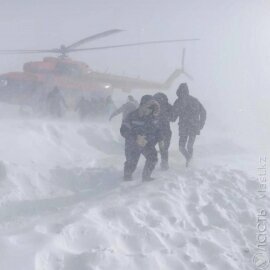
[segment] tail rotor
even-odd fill
[[[193,77],[187,72],[186,73],[185,66],[186,50],[187,49],[183,48],[181,62],[181,69],[180,67],[181,74],[185,75],[186,77],[193,81]]]

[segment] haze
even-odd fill
[[[119,115],[109,121],[109,115],[114,109],[109,99],[94,98],[83,102],[79,112],[72,109],[82,101],[80,91],[77,99],[60,95],[67,89],[53,90],[54,84],[49,81],[47,89],[26,86],[23,93],[33,110],[24,106],[0,103],[0,269],[21,270],[155,270],[159,269],[182,270],[251,270],[269,265],[269,250],[266,213],[270,206],[267,179],[270,130],[269,122],[270,86],[269,66],[270,62],[270,0],[133,0],[45,0],[0,0],[0,49],[50,49],[71,44],[86,37],[111,29],[124,29],[125,31],[87,44],[81,47],[91,47],[157,40],[199,38],[199,41],[113,49],[70,54],[71,59],[84,61],[94,70],[160,82],[164,82],[172,72],[181,67],[181,51],[186,48],[186,71],[194,77],[193,81],[183,76],[177,78],[167,93],[171,104],[176,100],[176,90],[181,82],[187,82],[192,95],[199,99],[207,111],[206,123],[194,145],[194,153],[187,168],[185,158],[179,151],[178,123],[171,123],[173,134],[169,152],[169,169],[164,172],[159,160],[152,175],[155,180],[146,182],[142,178],[144,158],[141,159],[133,175],[133,181],[124,181],[125,141],[119,132],[122,119]],[[21,70],[25,62],[40,61],[50,54],[0,55],[0,74]],[[127,100],[128,93],[115,89],[112,97],[117,106]],[[131,93],[139,100],[143,94],[159,92],[160,88],[150,92],[135,88]],[[135,146],[126,149],[136,159],[135,151],[149,151]],[[2,88],[11,100],[14,96],[9,92],[10,87]],[[10,86],[7,81],[1,80],[2,86]],[[15,92],[23,89],[15,84]],[[150,156],[154,158],[155,152],[152,148]]]
[[[264,142],[260,145],[265,149],[270,134],[269,127],[269,110],[268,106],[270,99],[269,89],[270,85],[268,70],[270,55],[270,39],[268,30],[270,26],[270,5],[268,1],[233,0],[221,1],[206,0],[174,1],[88,1],[84,0],[74,1],[33,1],[9,1],[1,0],[0,20],[1,40],[0,49],[42,49],[59,47],[62,43],[67,45],[87,36],[113,28],[125,29],[125,32],[90,43],[88,47],[92,46],[165,39],[194,38],[200,38],[199,42],[126,48],[74,54],[70,57],[87,62],[91,68],[101,71],[107,70],[112,73],[129,75],[163,82],[173,70],[180,66],[182,48],[187,48],[186,68],[194,78],[193,83],[182,76],[168,92],[172,102],[175,98],[175,90],[180,81],[185,81],[189,83],[192,94],[200,98],[208,109],[209,120],[208,124],[213,128],[225,132],[240,140],[244,137],[251,142]],[[42,59],[43,55],[1,55],[0,73],[21,70],[24,62]],[[144,94],[138,90],[138,96]]]

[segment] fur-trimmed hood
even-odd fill
[[[155,117],[159,115],[160,111],[160,106],[158,102],[153,99],[150,100],[145,103],[141,105],[140,104],[139,111],[139,115],[142,116],[146,116],[149,109],[153,110],[152,111],[151,115],[153,115]]]

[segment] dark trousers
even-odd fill
[[[196,135],[194,134],[190,134],[183,132],[180,133],[179,144],[179,149],[182,154],[183,154],[186,159],[187,160],[191,159],[191,158],[193,154],[193,147],[196,137]]]
[[[154,145],[150,145],[148,144],[144,147],[139,147],[135,141],[126,140],[125,145],[125,151],[126,161],[124,164],[124,177],[131,177],[136,168],[141,154],[146,158],[146,159],[142,174],[142,178],[147,178],[151,176],[151,174],[155,167],[158,160],[157,157],[157,152]]]
[[[161,162],[161,166],[168,166],[168,162],[169,156],[168,152],[171,140],[172,133],[168,131],[169,132],[164,132],[163,135],[164,147],[162,148],[160,148]]]

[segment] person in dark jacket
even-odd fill
[[[186,160],[186,166],[188,167],[190,161],[193,155],[193,146],[197,135],[199,135],[201,131],[205,124],[206,118],[206,111],[202,104],[195,98],[189,95],[189,91],[187,83],[181,83],[176,93],[178,97],[173,106],[173,118],[174,122],[179,117],[179,147],[180,151],[184,156]]]
[[[67,105],[64,98],[61,93],[57,86],[48,94],[46,102],[47,102],[47,107],[48,113],[52,116],[57,117],[59,118],[63,116],[64,110],[65,109],[67,109]]]
[[[113,112],[110,117],[109,120],[110,120],[114,117],[122,113],[122,120],[124,120],[127,116],[130,113],[134,111],[138,108],[139,104],[138,103],[134,98],[133,96],[129,95],[128,98],[127,102],[124,104],[119,108],[114,111]]]
[[[77,111],[79,115],[81,120],[85,119],[89,114],[90,113],[90,109],[91,105],[90,101],[85,98],[86,97],[81,97],[81,98],[77,104],[75,108],[75,111]]]
[[[151,176],[157,162],[157,152],[155,146],[157,143],[162,141],[162,136],[159,128],[157,124],[156,117],[159,113],[159,104],[155,101],[151,95],[144,95],[141,99],[139,108],[129,114],[123,121],[120,130],[121,135],[125,138],[125,151],[126,161],[124,165],[124,180],[132,180],[132,175],[136,168],[141,154],[146,158],[145,166],[142,173],[142,177],[143,181],[148,181],[153,179]]]
[[[161,157],[161,169],[166,171],[169,167],[168,161],[169,155],[168,151],[169,149],[172,134],[170,126],[170,121],[172,121],[172,112],[173,114],[172,106],[169,102],[167,97],[164,93],[158,92],[160,93],[157,93],[153,96],[155,100],[159,103],[160,107],[160,112],[158,116],[157,117],[158,121],[158,125],[162,133],[164,144],[159,144],[160,153]]]

